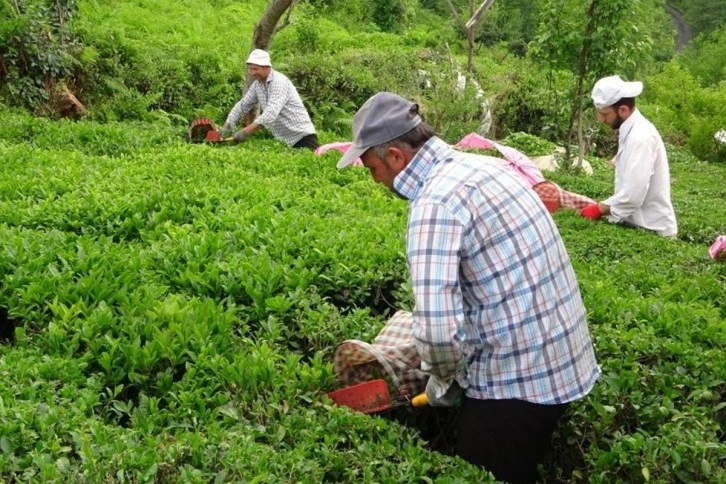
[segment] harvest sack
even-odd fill
[[[716,260],[726,260],[726,235],[719,235],[710,248],[709,253],[712,258]]]
[[[424,391],[429,376],[420,369],[421,361],[414,344],[413,335],[413,323],[412,312],[398,311],[389,320],[371,344],[353,339],[344,341],[336,350],[334,361],[335,372],[339,381],[346,386],[382,377],[381,372],[391,380],[401,396],[414,396]]]

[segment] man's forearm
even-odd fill
[[[244,129],[250,135],[262,129],[264,126],[260,124],[256,123],[251,123],[251,124],[245,127]]]

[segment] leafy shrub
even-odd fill
[[[406,5],[403,0],[371,0],[372,6],[372,17],[375,24],[384,32],[395,32],[400,30],[405,23],[406,9]]]
[[[653,76],[646,86],[642,110],[656,125],[665,139],[674,144],[685,144],[698,158],[711,161],[724,161],[722,152],[713,135],[726,125],[726,112],[723,108],[726,103],[726,85],[707,87],[701,87],[691,73],[676,61],[672,61],[661,73]]]
[[[75,72],[76,58],[82,49],[79,41],[69,30],[69,23],[76,12],[76,0],[51,1],[37,0],[18,0],[14,2],[0,2],[0,95],[14,105],[20,105],[32,110],[39,109],[49,100],[49,96],[55,83],[68,78]]]
[[[379,50],[362,49],[333,56],[323,54],[301,55],[289,60],[284,68],[303,97],[312,114],[316,124],[326,130],[349,136],[353,113],[371,96],[377,92],[388,90],[418,102],[427,121],[449,139],[456,139],[478,128],[482,108],[474,87],[470,84],[462,90],[456,90],[457,74],[444,67],[444,60],[434,53],[428,51],[418,52],[412,49],[383,51]]]
[[[503,141],[503,144],[516,148],[529,156],[541,156],[553,154],[557,146],[553,143],[533,135],[521,132],[509,134]]]
[[[494,119],[492,136],[501,139],[514,132],[526,132],[552,141],[561,140],[566,131],[569,114],[569,106],[564,100],[568,99],[572,76],[569,72],[560,71],[547,73],[522,66],[519,72],[509,75],[507,81],[493,98],[492,111]]]
[[[0,478],[7,481],[129,480],[138,481],[286,481],[301,474],[313,482],[393,481],[490,482],[488,472],[429,449],[423,434],[387,418],[366,416],[329,404],[324,393],[336,387],[331,356],[343,339],[372,340],[392,310],[412,304],[403,237],[408,206],[373,184],[364,169],[335,170],[333,160],[288,148],[275,141],[256,139],[237,147],[187,144],[168,123],[133,123],[52,122],[2,110],[0,193],[0,305],[16,323],[12,343],[0,341]],[[726,231],[722,207],[712,202],[724,198],[725,165],[684,160],[672,163],[673,196],[681,233],[673,241],[642,231],[586,220],[569,210],[553,214],[577,273],[603,375],[590,396],[573,404],[554,437],[554,450],[542,468],[543,481],[641,481],[723,481],[724,366],[726,265],[712,262],[705,253],[714,235]],[[586,178],[568,170],[547,174],[563,187],[598,197],[612,190],[612,171],[603,169]],[[547,144],[523,133],[506,140],[524,151],[546,149]],[[421,414],[402,408],[403,417]]]

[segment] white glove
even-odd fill
[[[426,386],[425,392],[427,396],[429,405],[437,407],[451,407],[456,405],[461,393],[461,389],[454,379],[444,380],[435,376],[430,376]]]

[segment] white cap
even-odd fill
[[[263,50],[259,49],[254,49],[250,54],[246,62],[248,64],[252,64],[260,66],[272,67],[271,66],[270,56],[269,53]]]
[[[603,78],[597,81],[594,86],[592,92],[591,97],[596,108],[601,109],[612,105],[624,98],[634,98],[642,92],[643,88],[642,82],[627,82],[622,80],[618,75]]]

